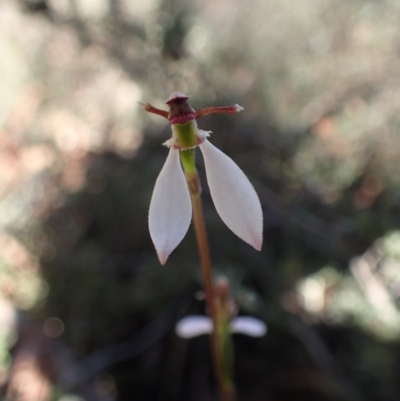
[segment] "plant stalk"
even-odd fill
[[[193,217],[193,221],[200,258],[207,308],[207,312],[213,323],[213,330],[210,337],[213,363],[221,399],[223,401],[236,401],[235,389],[227,367],[225,347],[224,335],[220,329],[221,323],[219,317],[212,276],[212,265],[203,212],[201,198],[201,185],[194,160],[194,150],[189,150],[181,151],[181,159],[189,189],[192,202]]]

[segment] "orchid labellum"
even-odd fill
[[[182,240],[186,233],[190,224],[192,216],[192,207],[187,175],[186,178],[180,162],[180,153],[193,148],[199,147],[204,157],[207,179],[211,195],[218,213],[223,221],[236,235],[259,251],[262,245],[263,216],[260,201],[252,185],[241,169],[226,155],[214,146],[208,139],[210,132],[200,130],[197,125],[197,119],[210,114],[219,113],[235,114],[244,109],[240,105],[235,105],[224,107],[206,107],[196,112],[188,103],[188,96],[178,92],[173,92],[165,103],[169,106],[169,111],[158,109],[147,103],[143,105],[147,111],[161,116],[169,120],[172,130],[172,137],[163,144],[170,149],[165,163],[157,179],[150,204],[149,217],[149,224],[150,234],[156,249],[160,262],[164,264],[170,254]]]

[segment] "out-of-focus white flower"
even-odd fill
[[[196,113],[186,101],[188,97],[178,92],[174,92],[166,103],[170,106],[170,113],[157,109],[148,104],[144,105],[146,110],[170,119],[172,127],[172,138],[164,143],[169,149],[168,157],[157,179],[150,204],[149,217],[149,224],[150,234],[156,249],[161,264],[165,264],[168,257],[185,236],[191,221],[192,209],[189,189],[179,159],[179,152],[190,148],[199,147],[204,157],[207,179],[211,195],[218,213],[223,221],[236,235],[259,251],[262,246],[263,214],[259,199],[251,183],[235,162],[208,141],[209,132],[200,130],[195,119],[213,113],[237,113],[244,109],[239,105],[217,108],[207,108],[201,109]]]
[[[212,320],[206,316],[188,316],[180,320],[175,327],[175,332],[179,337],[187,339],[206,334],[211,334],[213,327]],[[264,322],[256,318],[248,316],[239,316],[232,319],[229,324],[229,328],[231,333],[243,334],[252,337],[263,337],[267,332],[267,327]]]

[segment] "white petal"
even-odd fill
[[[219,150],[206,139],[200,146],[204,157],[208,184],[216,208],[221,218],[232,231],[243,240],[251,245],[257,250],[261,250],[262,244],[263,216],[260,202],[258,196],[250,182],[243,172],[233,161],[233,160]]]
[[[167,159],[156,181],[151,200],[149,212],[149,226],[150,234],[154,244],[161,264],[165,264],[168,257],[185,236],[190,224],[192,213],[191,199],[186,181],[179,159],[179,151],[170,147]]]
[[[230,324],[231,330],[234,333],[238,333],[243,334],[254,337],[261,337],[265,335],[267,331],[267,327],[265,323],[260,320],[253,317],[247,316],[241,316],[233,319]]]
[[[188,317],[181,319],[177,324],[175,328],[176,334],[182,338],[190,338],[205,334],[211,334],[213,326],[211,319],[205,316],[188,316]]]

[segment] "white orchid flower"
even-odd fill
[[[181,338],[188,339],[206,334],[211,334],[213,330],[213,325],[212,321],[209,317],[200,315],[194,315],[192,316],[188,316],[182,319],[176,324],[175,329],[176,334]],[[267,332],[267,327],[264,322],[256,318],[249,316],[239,316],[233,318],[229,323],[229,331],[232,333],[243,334],[252,337],[263,337]]]
[[[170,121],[172,129],[172,137],[164,143],[170,150],[165,163],[157,179],[150,204],[149,217],[149,224],[150,234],[156,249],[161,264],[165,264],[170,254],[183,239],[189,227],[192,216],[192,205],[188,185],[180,161],[180,151],[199,147],[204,158],[207,180],[212,198],[218,213],[226,225],[241,239],[251,245],[257,250],[261,250],[262,245],[263,215],[259,199],[252,185],[241,169],[236,165],[234,161],[218,149],[207,139],[210,132],[203,131],[198,128],[196,119],[209,114],[218,113],[227,113],[232,114],[240,112],[243,108],[238,105],[223,107],[210,107],[201,109],[197,112],[187,103],[188,96],[175,91],[166,102],[170,108],[169,112],[155,108],[149,104],[144,104],[145,110],[165,117]]]

